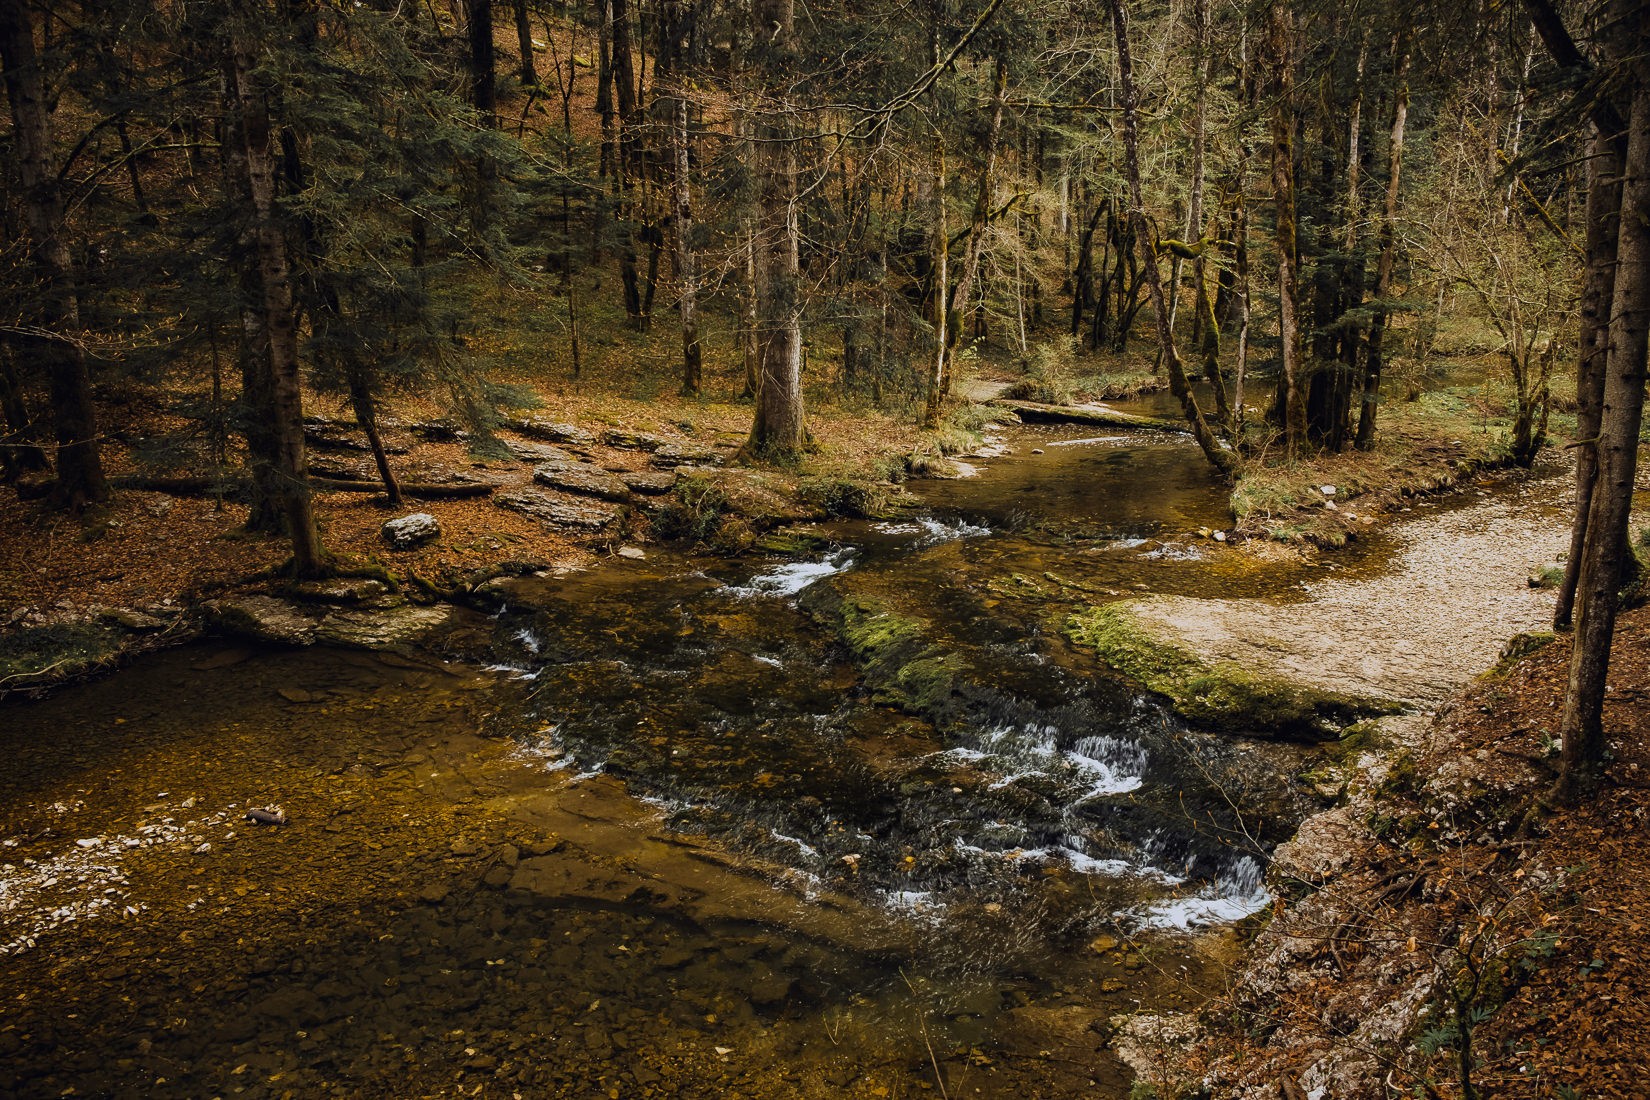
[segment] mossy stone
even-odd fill
[[[1257,671],[1229,661],[1208,662],[1176,644],[1156,636],[1121,602],[1087,609],[1070,617],[1064,631],[1072,640],[1095,649],[1103,663],[1152,692],[1167,698],[1175,712],[1195,724],[1211,728],[1308,740],[1332,740],[1343,727],[1359,718],[1402,711],[1401,704],[1388,700],[1321,689]]]

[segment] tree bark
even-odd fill
[[[366,436],[389,503],[396,506],[402,503],[401,488],[388,460],[388,456],[379,431],[374,393],[375,387],[370,368],[358,361],[352,361],[348,366],[347,379],[352,406],[358,423]]]
[[[1281,0],[1274,0],[1268,12],[1267,46],[1273,71],[1272,154],[1272,186],[1276,209],[1275,238],[1278,254],[1279,316],[1282,374],[1278,382],[1285,454],[1295,456],[1303,450],[1308,440],[1299,318],[1300,300],[1294,160],[1293,14]]]
[[[613,0],[598,0],[597,39],[598,56],[597,85],[594,107],[600,118],[602,136],[598,167],[598,179],[604,180],[617,170],[617,116],[613,91],[615,81],[612,62]],[[599,232],[593,239],[600,241]]]
[[[0,459],[7,482],[15,481],[23,474],[50,468],[44,452],[37,442],[35,426],[15,374],[10,350],[0,345],[0,413],[3,417],[6,431],[0,435]]]
[[[471,101],[486,126],[496,127],[496,55],[491,0],[468,0],[466,11],[469,47]]]
[[[954,373],[956,348],[960,345],[960,329],[971,308],[973,292],[977,282],[989,214],[1004,113],[1007,72],[1006,58],[999,55],[994,69],[991,117],[981,154],[981,164],[977,196],[965,245],[962,268],[951,295],[951,303],[948,313],[949,338],[946,342],[940,382],[941,399],[949,395]]]
[[[249,274],[246,285],[257,294],[249,304],[255,321],[249,366],[263,376],[259,387],[268,393],[273,484],[271,488],[283,514],[293,553],[292,566],[298,576],[321,576],[328,571],[328,557],[322,546],[314,514],[307,477],[296,322],[286,239],[277,220],[275,200],[275,160],[267,101],[253,83],[254,59],[242,41],[231,39],[227,76],[238,144],[236,160],[245,173],[236,183],[246,213],[245,260]]]
[[[1575,433],[1576,501],[1570,548],[1554,611],[1554,630],[1567,631],[1571,627],[1597,467],[1597,456],[1592,441],[1598,439],[1607,361],[1609,308],[1613,295],[1621,189],[1618,142],[1598,131],[1595,123],[1587,162],[1586,267],[1580,306],[1579,359],[1577,366],[1577,423]]]
[[[64,235],[63,200],[57,174],[52,168],[53,146],[44,76],[35,47],[33,18],[25,0],[0,0],[0,59],[14,126],[13,141],[32,262],[38,274],[36,313],[41,334],[18,343],[41,363],[47,376],[56,436],[56,479],[54,501],[73,512],[107,500],[111,491],[102,467],[97,423],[85,353],[76,333],[80,326],[79,300],[70,254]]]
[[[518,44],[520,80],[523,85],[529,87],[536,86],[539,82],[536,70],[535,53],[527,0],[513,0],[514,15]]]
[[[689,147],[689,106],[685,91],[678,90],[675,103],[673,135],[675,170],[675,211],[674,230],[677,272],[679,281],[679,311],[682,328],[683,362],[681,391],[684,396],[695,396],[700,393],[702,380],[702,356],[697,324],[697,266],[693,233],[692,200]]]
[[[1210,39],[1208,0],[1195,0],[1193,7],[1194,47],[1193,67],[1194,99],[1189,197],[1183,240],[1193,246],[1202,238],[1207,106],[1207,74]],[[1194,345],[1201,343],[1201,326],[1204,317],[1203,298],[1204,263],[1202,249],[1193,260],[1194,301],[1192,339]],[[1170,296],[1170,326],[1173,330],[1178,312],[1183,258],[1177,253],[1171,263]]]
[[[1389,311],[1387,301],[1391,293],[1397,250],[1396,225],[1408,104],[1407,72],[1409,61],[1409,51],[1406,37],[1400,34],[1394,45],[1398,55],[1393,114],[1389,145],[1389,170],[1380,231],[1380,247],[1374,291],[1375,312],[1367,339],[1366,360],[1355,445],[1358,450],[1367,451],[1375,446],[1380,385],[1384,362],[1384,339]]]
[[[801,378],[802,372],[799,229],[796,205],[796,139],[794,114],[779,90],[789,81],[797,56],[794,28],[794,0],[754,0],[752,5],[753,67],[763,99],[754,125],[755,171],[758,192],[753,245],[758,380],[752,429],[744,449],[747,456],[761,462],[795,462],[804,450],[806,434]]]
[[[648,326],[647,310],[644,305],[636,244],[636,226],[639,212],[636,193],[642,172],[639,106],[637,100],[633,39],[628,0],[611,0],[612,83],[617,105],[617,154],[614,187],[617,203],[618,257],[623,298],[627,315],[634,328],[645,330]]]
[[[936,176],[933,187],[934,214],[931,235],[932,272],[931,311],[934,344],[922,426],[933,429],[937,425],[944,398],[945,374],[949,336],[949,263],[950,241],[947,223],[945,194],[947,186],[946,151],[943,132],[937,117],[933,123],[935,127]]]
[[[1573,804],[1596,788],[1603,774],[1605,748],[1602,711],[1621,582],[1635,479],[1646,375],[1647,334],[1650,330],[1650,66],[1637,57],[1631,62],[1636,80],[1629,111],[1628,142],[1623,168],[1614,284],[1609,317],[1606,373],[1596,450],[1597,466],[1577,588],[1579,605],[1561,731],[1561,771],[1555,794],[1560,803]],[[1650,18],[1629,15],[1617,32],[1644,42]]]
[[[1237,462],[1232,452],[1222,447],[1208,426],[1193,394],[1175,345],[1156,256],[1144,213],[1139,163],[1135,93],[1125,0],[1108,0],[1118,52],[1119,87],[1126,174],[1129,191],[1130,215],[1136,246],[1141,249],[1146,282],[1156,317],[1163,362],[1168,372],[1171,392],[1181,401],[1183,412],[1197,442],[1210,462],[1224,477],[1231,478],[1237,473]]]

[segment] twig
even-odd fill
[[[919,1022],[922,1035],[930,1057],[931,1062],[936,1078],[936,1082],[943,1100],[949,1100],[943,1077],[928,1032],[925,1015],[919,1017]]]

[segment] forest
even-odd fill
[[[253,0],[0,0],[0,523],[0,726],[23,765],[1,794],[0,954],[28,963],[0,992],[29,1002],[71,973],[87,992],[67,1019],[42,1006],[0,1033],[0,1092],[222,1090],[249,1065],[258,1094],[413,1083],[420,1094],[784,1095],[1302,1096],[1641,1096],[1638,923],[1643,737],[1644,404],[1650,297],[1650,5],[1638,0],[918,0]],[[108,873],[49,853],[60,836],[93,856],[123,828],[143,852],[170,839],[227,862],[203,894],[158,854],[147,904],[212,950],[169,965],[151,997],[198,980],[259,1000],[301,1046],[212,1021],[176,1049],[130,1000],[146,941],[124,942],[112,978],[90,904],[51,894]],[[468,998],[430,975],[473,971],[472,924],[534,963],[441,1046],[442,1021]],[[402,1071],[365,1048],[319,1058],[309,1040],[360,1007],[350,973],[406,985],[373,1025],[405,1046]],[[591,1043],[558,1063],[519,1019],[541,981],[578,991]],[[185,810],[117,778],[102,796],[69,790],[109,761],[192,795]],[[360,828],[373,870],[343,890],[341,839],[304,840],[304,799],[330,835]],[[255,935],[233,902],[252,883],[302,917]],[[523,752],[547,760],[554,797],[511,772]],[[128,685],[150,716],[103,734]],[[636,976],[613,959],[697,955]],[[647,806],[667,808],[645,844],[628,833]],[[427,743],[392,728],[450,714]],[[249,841],[283,846],[266,883]],[[296,738],[275,754],[239,720]],[[554,920],[584,953],[543,948]],[[1396,943],[1414,964],[1372,973]],[[109,825],[75,816],[103,796]]]

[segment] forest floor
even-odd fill
[[[1163,1097],[1195,1081],[1216,1082],[1214,1094],[1248,1097],[1464,1096],[1634,1098],[1650,1093],[1650,935],[1650,798],[1650,608],[1624,614],[1616,635],[1604,720],[1610,743],[1609,777],[1599,795],[1567,811],[1542,804],[1556,774],[1558,729],[1570,649],[1563,638],[1502,662],[1442,713],[1421,744],[1394,757],[1367,756],[1370,768],[1348,802],[1312,819],[1277,854],[1273,875],[1282,892],[1225,996],[1204,1010],[1205,1038],[1172,1075],[1157,1083]]]

